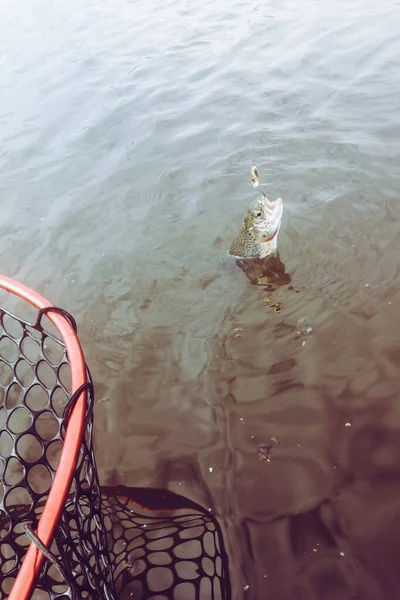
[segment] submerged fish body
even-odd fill
[[[271,203],[262,192],[262,195],[255,200],[248,209],[238,233],[232,243],[229,252],[232,255],[241,258],[263,258],[277,251],[277,240],[280,227],[283,209],[283,203],[281,197]]]

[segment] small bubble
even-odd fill
[[[345,555],[345,553],[344,552],[340,552],[340,556],[344,557]]]
[[[388,304],[389,305],[391,305],[393,303],[389,301]]]
[[[371,286],[369,285],[371,284],[366,283],[365,286],[366,288]]]

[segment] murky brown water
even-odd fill
[[[97,391],[97,455],[102,483],[168,487],[214,509],[224,527],[231,559],[234,598],[290,600],[385,600],[399,596],[400,510],[400,412],[398,408],[400,373],[399,283],[400,81],[399,3],[394,1],[259,2],[117,1],[70,2],[26,1],[3,4],[0,32],[0,129],[1,271],[33,287],[74,314]],[[270,195],[284,198],[285,213],[280,235],[280,257],[292,282],[271,293],[250,284],[240,269],[225,257],[248,202],[254,197],[248,174],[254,157],[263,179],[271,182]],[[282,313],[267,307],[281,302]]]

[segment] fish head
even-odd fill
[[[280,227],[283,210],[283,203],[281,197],[271,203],[263,193],[248,208],[239,231],[232,243],[229,251],[231,255],[243,258],[263,258],[275,252],[277,248],[277,238]]]
[[[249,206],[245,219],[245,225],[253,238],[260,243],[270,242],[277,236],[281,223],[283,208],[283,203],[281,197],[274,201],[269,201],[263,193]]]

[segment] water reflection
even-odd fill
[[[279,252],[261,259],[256,258],[252,259],[237,259],[236,263],[242,270],[252,285],[268,286],[268,290],[275,289],[280,286],[289,284],[291,281],[291,276],[288,272],[287,274],[285,265],[281,259]]]

